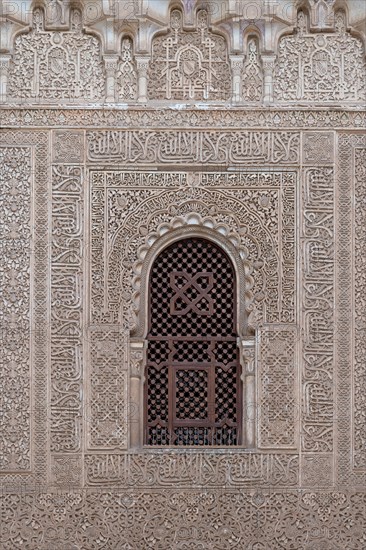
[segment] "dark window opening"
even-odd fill
[[[236,286],[233,266],[227,254],[218,246],[210,241],[199,238],[190,238],[175,242],[160,253],[153,265],[150,276],[149,303],[149,324],[146,373],[145,380],[145,444],[164,446],[232,446],[241,444],[241,403],[242,397],[236,327]]]

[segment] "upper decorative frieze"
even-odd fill
[[[58,32],[46,31],[44,25],[44,12],[40,9],[35,9],[33,15],[33,24],[32,29],[29,33],[20,35],[15,39],[14,52],[10,65],[8,91],[8,95],[15,98],[22,98],[32,100],[84,100],[88,101],[99,100],[104,97],[104,78],[99,41],[94,37],[85,33],[82,24],[81,14],[77,9],[71,12],[70,30],[65,32]]]
[[[42,104],[132,104],[179,104],[213,102],[217,104],[280,105],[285,102],[293,104],[344,105],[364,102],[366,95],[366,68],[365,53],[360,31],[349,27],[349,14],[332,9],[330,14],[320,10],[321,3],[314,3],[314,11],[299,11],[295,25],[279,21],[272,13],[273,29],[270,34],[266,26],[233,19],[216,22],[213,10],[172,9],[169,22],[148,21],[148,16],[133,24],[117,24],[117,19],[87,25],[87,14],[74,8],[70,10],[62,25],[51,26],[43,9],[37,7],[33,12],[29,30],[23,27],[13,35],[13,41],[0,56],[0,100],[10,103]]]
[[[230,98],[231,92],[231,75],[226,42],[224,38],[209,31],[207,10],[200,10],[197,15],[197,25],[195,30],[186,32],[183,28],[182,13],[178,10],[174,10],[171,15],[170,28],[168,35],[155,37],[152,44],[152,58],[149,69],[149,83],[148,94],[150,99],[185,100],[226,100]]]
[[[366,68],[364,52],[361,41],[351,36],[346,30],[345,19],[342,12],[337,13],[335,24],[336,33],[309,33],[306,15],[301,10],[298,15],[297,32],[293,35],[282,38],[280,42],[278,56],[275,68],[274,85],[274,92],[276,100],[289,102],[304,101],[318,102],[357,101],[364,100],[366,96]]]

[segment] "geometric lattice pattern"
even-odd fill
[[[148,356],[145,392],[146,400],[146,444],[153,445],[203,446],[210,445],[237,445],[240,441],[240,406],[241,397],[235,327],[234,284],[234,274],[232,264],[224,252],[211,242],[197,238],[189,238],[174,243],[162,252],[153,265],[150,280],[150,321],[148,341]]]
[[[295,364],[295,342],[296,330],[288,325],[263,328],[260,332],[260,354],[258,378],[259,396],[259,419],[258,442],[260,448],[273,447],[291,447],[295,445],[295,431],[296,413],[295,390],[296,371]]]

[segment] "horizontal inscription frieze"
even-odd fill
[[[174,487],[179,486],[232,487],[249,486],[253,484],[277,486],[295,486],[298,482],[298,470],[299,464],[298,455],[290,454],[220,453],[195,453],[157,452],[148,453],[116,455],[110,454],[87,455],[85,461],[86,481],[88,486],[108,486],[108,484],[132,487]]]
[[[87,133],[87,148],[89,161],[105,162],[122,162],[126,164],[189,164],[239,165],[250,162],[295,164],[299,162],[299,150],[300,136],[299,132],[241,131],[199,131],[195,130],[159,131],[147,131],[143,130],[135,131],[95,131]]]

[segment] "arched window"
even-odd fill
[[[226,253],[217,244],[201,238],[188,238],[175,242],[163,250],[156,259],[150,272],[149,305],[149,323],[146,373],[145,378],[145,445],[206,446],[214,445],[231,446],[241,444],[241,421],[242,397],[237,339],[236,314],[236,283],[233,265]]]

